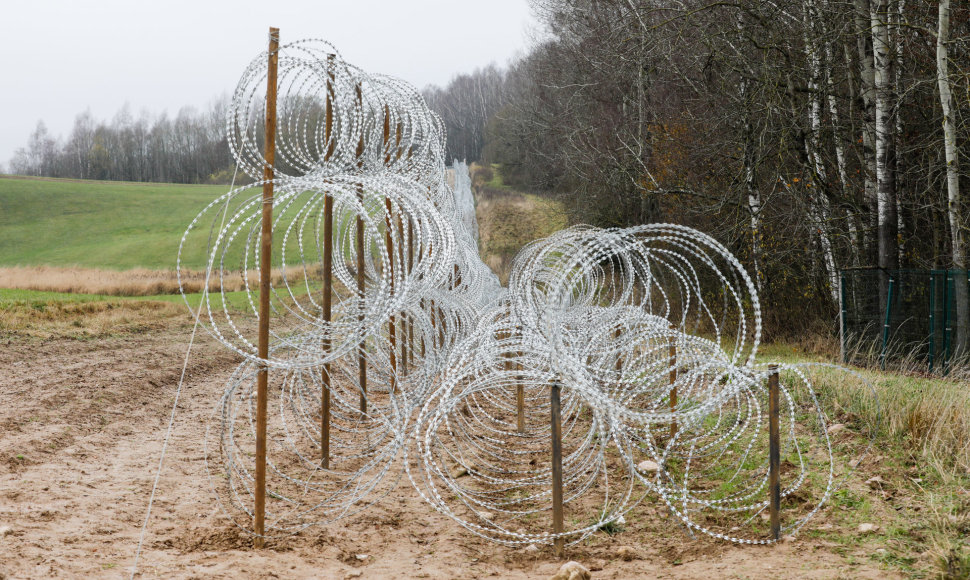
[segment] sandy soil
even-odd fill
[[[190,332],[181,322],[163,330],[103,340],[10,340],[0,344],[0,573],[0,578],[129,577]],[[204,428],[228,374],[239,361],[207,336],[196,341],[138,568],[138,577],[193,578],[549,578],[561,565],[546,548],[535,554],[486,543],[426,506],[404,477],[394,493],[362,515],[326,529],[313,528],[297,536],[275,541],[266,550],[252,550],[251,540],[228,522],[213,498],[204,467],[202,444]],[[601,534],[567,554],[594,571],[593,578],[892,578],[897,576],[868,561],[867,555],[805,536],[774,547],[737,546],[702,537],[692,540],[657,507],[613,537]],[[641,557],[626,562],[615,556],[620,545],[633,547]]]

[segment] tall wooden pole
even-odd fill
[[[333,197],[326,194],[324,201],[323,242],[323,293],[321,306],[326,335],[323,340],[323,353],[329,353],[331,346],[330,338],[332,315],[332,264],[333,228]],[[331,366],[329,362],[324,364],[322,375],[323,388],[321,396],[321,464],[324,469],[329,469],[330,465]],[[331,70],[328,74],[326,109],[325,137],[328,144],[324,160],[329,160],[334,150],[332,142],[333,104],[331,93],[334,74]],[[328,58],[328,65],[333,66],[333,55]]]
[[[385,197],[385,241],[388,258],[388,268],[385,274],[389,282],[390,293],[394,294],[394,269],[395,253],[393,241],[393,211],[391,198]],[[396,317],[393,313],[388,321],[390,346],[389,350],[390,374],[390,390],[394,393],[398,393],[397,380],[396,325]],[[384,112],[383,135],[383,143],[386,153],[384,161],[385,165],[389,164],[391,155],[388,146],[390,139],[390,115],[389,106],[385,105]]]
[[[262,548],[264,544],[266,469],[266,448],[268,380],[269,323],[270,309],[270,285],[272,250],[272,218],[274,197],[273,186],[275,155],[277,77],[279,29],[270,27],[269,36],[265,128],[265,161],[263,177],[260,267],[260,285],[257,353],[260,360],[257,376],[255,495],[254,517],[255,547]]]
[[[553,530],[555,534],[561,534],[564,530],[563,497],[562,464],[562,436],[560,390],[560,384],[557,379],[551,386],[551,424],[552,446],[552,474]],[[556,558],[562,558],[564,551],[564,537],[556,537],[554,541],[554,553]]]
[[[408,360],[407,351],[409,345],[407,331],[407,314],[402,312],[400,318],[400,327],[399,331],[400,353],[399,362],[402,372],[402,376],[406,376],[408,372]],[[398,246],[398,262],[403,281],[409,271],[406,259],[406,249],[403,243],[404,230],[402,214],[399,210],[396,218],[397,224]],[[402,155],[401,144],[403,133],[403,129],[401,123],[397,123],[395,131],[395,161],[400,160]]]
[[[414,234],[413,221],[409,219],[408,224],[408,275],[413,271],[414,257]],[[414,337],[414,321],[413,316],[409,316],[408,321],[408,356],[407,365],[413,365],[415,348]]]
[[[362,328],[364,323],[365,277],[364,242],[364,220],[359,214],[356,221],[356,251],[357,273],[357,288],[359,303],[358,319]],[[359,408],[361,413],[366,415],[367,407],[367,371],[366,338],[362,338],[358,353],[360,395]],[[363,132],[362,130],[356,151],[358,168],[362,168],[365,145]],[[362,111],[363,107],[361,87],[359,83],[356,88],[357,105]],[[363,205],[363,192],[362,185],[358,185],[358,198]]]
[[[780,502],[781,496],[780,473],[780,438],[779,417],[780,413],[779,390],[779,375],[777,365],[770,365],[768,382],[769,394],[769,493],[770,497],[769,508],[771,535],[774,540],[780,540]]]

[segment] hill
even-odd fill
[[[210,202],[228,190],[226,186],[91,181],[0,176],[0,266],[76,266],[117,270],[139,268],[171,270],[175,268],[177,250],[182,233],[193,218]],[[193,256],[189,267],[202,267],[201,256]]]

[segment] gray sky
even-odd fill
[[[183,106],[203,107],[222,94],[230,94],[245,66],[265,47],[269,25],[281,28],[281,43],[307,38],[322,38],[334,44],[346,60],[370,72],[399,76],[420,88],[428,84],[445,85],[453,75],[495,62],[504,66],[511,57],[526,50],[530,30],[535,26],[526,0],[315,0],[154,0],[12,0],[3,4],[3,38],[6,51],[0,95],[0,164],[6,167],[16,148],[25,146],[38,120],[44,120],[53,136],[66,137],[77,114],[89,108],[96,119],[110,119],[127,102],[135,115],[143,109],[155,114],[167,110],[172,116]]]

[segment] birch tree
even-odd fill
[[[966,354],[970,337],[970,297],[968,291],[965,227],[965,219],[962,212],[962,201],[960,187],[960,164],[954,106],[949,70],[949,55],[948,50],[950,23],[950,0],[940,0],[936,44],[937,79],[943,118],[944,150],[946,163],[947,211],[950,229],[953,268],[958,270],[954,278],[958,328],[955,344],[955,353],[959,356]]]

